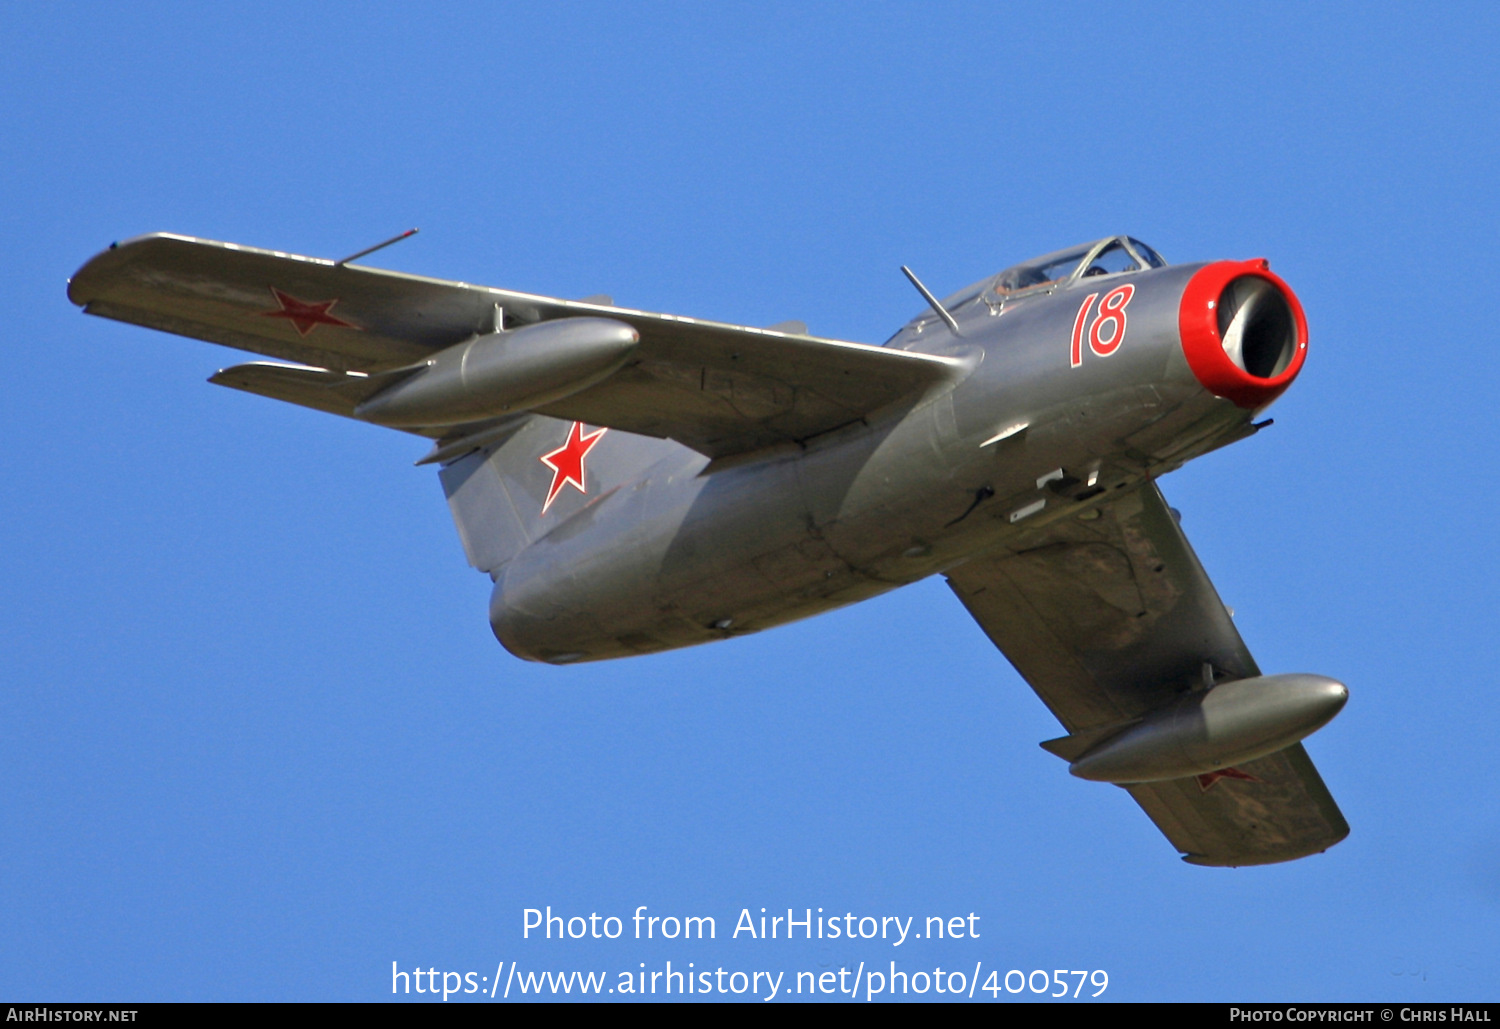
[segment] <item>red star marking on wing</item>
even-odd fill
[[[1204,774],[1196,777],[1201,791],[1206,792],[1222,779],[1237,780],[1258,783],[1263,781],[1254,776],[1232,767],[1228,767]]]
[[[542,512],[546,512],[566,484],[570,483],[586,495],[584,459],[608,429],[601,428],[588,435],[583,435],[583,422],[574,422],[569,431],[567,442],[560,448],[540,457],[540,461],[553,470],[554,476]]]
[[[271,286],[271,291],[279,306],[276,310],[260,312],[261,316],[287,319],[293,323],[300,335],[307,336],[318,324],[359,330],[358,326],[330,314],[330,309],[340,301],[336,298],[328,301],[308,302],[293,297]]]

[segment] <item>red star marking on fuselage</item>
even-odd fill
[[[330,309],[340,301],[336,298],[328,301],[308,302],[293,297],[271,286],[271,292],[279,305],[278,309],[260,312],[263,317],[283,318],[292,322],[301,336],[306,336],[318,325],[327,325],[358,330],[358,326],[330,314]]]
[[[545,513],[565,486],[570,483],[582,493],[586,494],[584,461],[587,456],[608,428],[601,428],[588,435],[583,435],[583,422],[574,422],[569,431],[567,441],[562,447],[540,457],[540,461],[553,470],[554,476],[541,512]]]
[[[1237,780],[1258,783],[1263,781],[1254,776],[1232,767],[1228,767],[1204,774],[1196,777],[1201,790],[1205,792],[1214,786],[1221,779]]]

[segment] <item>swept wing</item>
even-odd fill
[[[1104,505],[1094,520],[1070,518],[1045,528],[1010,551],[972,561],[947,574],[950,586],[983,629],[1070,732],[1070,740],[1053,741],[1047,748],[1067,758],[1114,727],[1160,709],[1201,680],[1205,663],[1217,678],[1248,678],[1261,673],[1154,482]],[[1300,743],[1243,765],[1224,777],[1213,775],[1132,785],[1125,787],[1188,862],[1209,865],[1249,865],[1283,861],[1324,850],[1348,835],[1348,825]]]
[[[641,333],[641,343],[634,360],[602,382],[539,409],[541,413],[678,441],[711,456],[722,457],[785,442],[799,442],[887,409],[916,403],[927,390],[962,370],[957,360],[773,330],[475,286],[183,236],[155,234],[120,243],[90,260],[70,281],[69,297],[87,312],[297,363],[252,363],[221,371],[213,382],[352,417],[355,405],[434,353],[486,331],[574,316],[606,317],[629,323]],[[453,438],[483,426],[415,428],[427,436]]]

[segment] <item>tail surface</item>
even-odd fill
[[[640,477],[647,469],[668,454],[682,449],[676,443],[540,415],[519,415],[499,432],[499,438],[441,468],[439,476],[470,565],[492,575],[524,549],[591,503]]]

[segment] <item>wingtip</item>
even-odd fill
[[[1190,853],[1181,855],[1181,860],[1188,864],[1201,867],[1221,867],[1234,868],[1286,863],[1325,853],[1348,836],[1347,828],[1343,834],[1331,839],[1325,839],[1309,845],[1280,852],[1218,857]]]
[[[152,232],[112,241],[103,249],[92,256],[79,267],[68,280],[67,294],[71,302],[87,311],[87,304],[93,299],[99,276],[105,276],[120,262],[128,261],[132,252],[141,247],[162,241],[185,242],[211,242],[179,234],[164,232]]]

